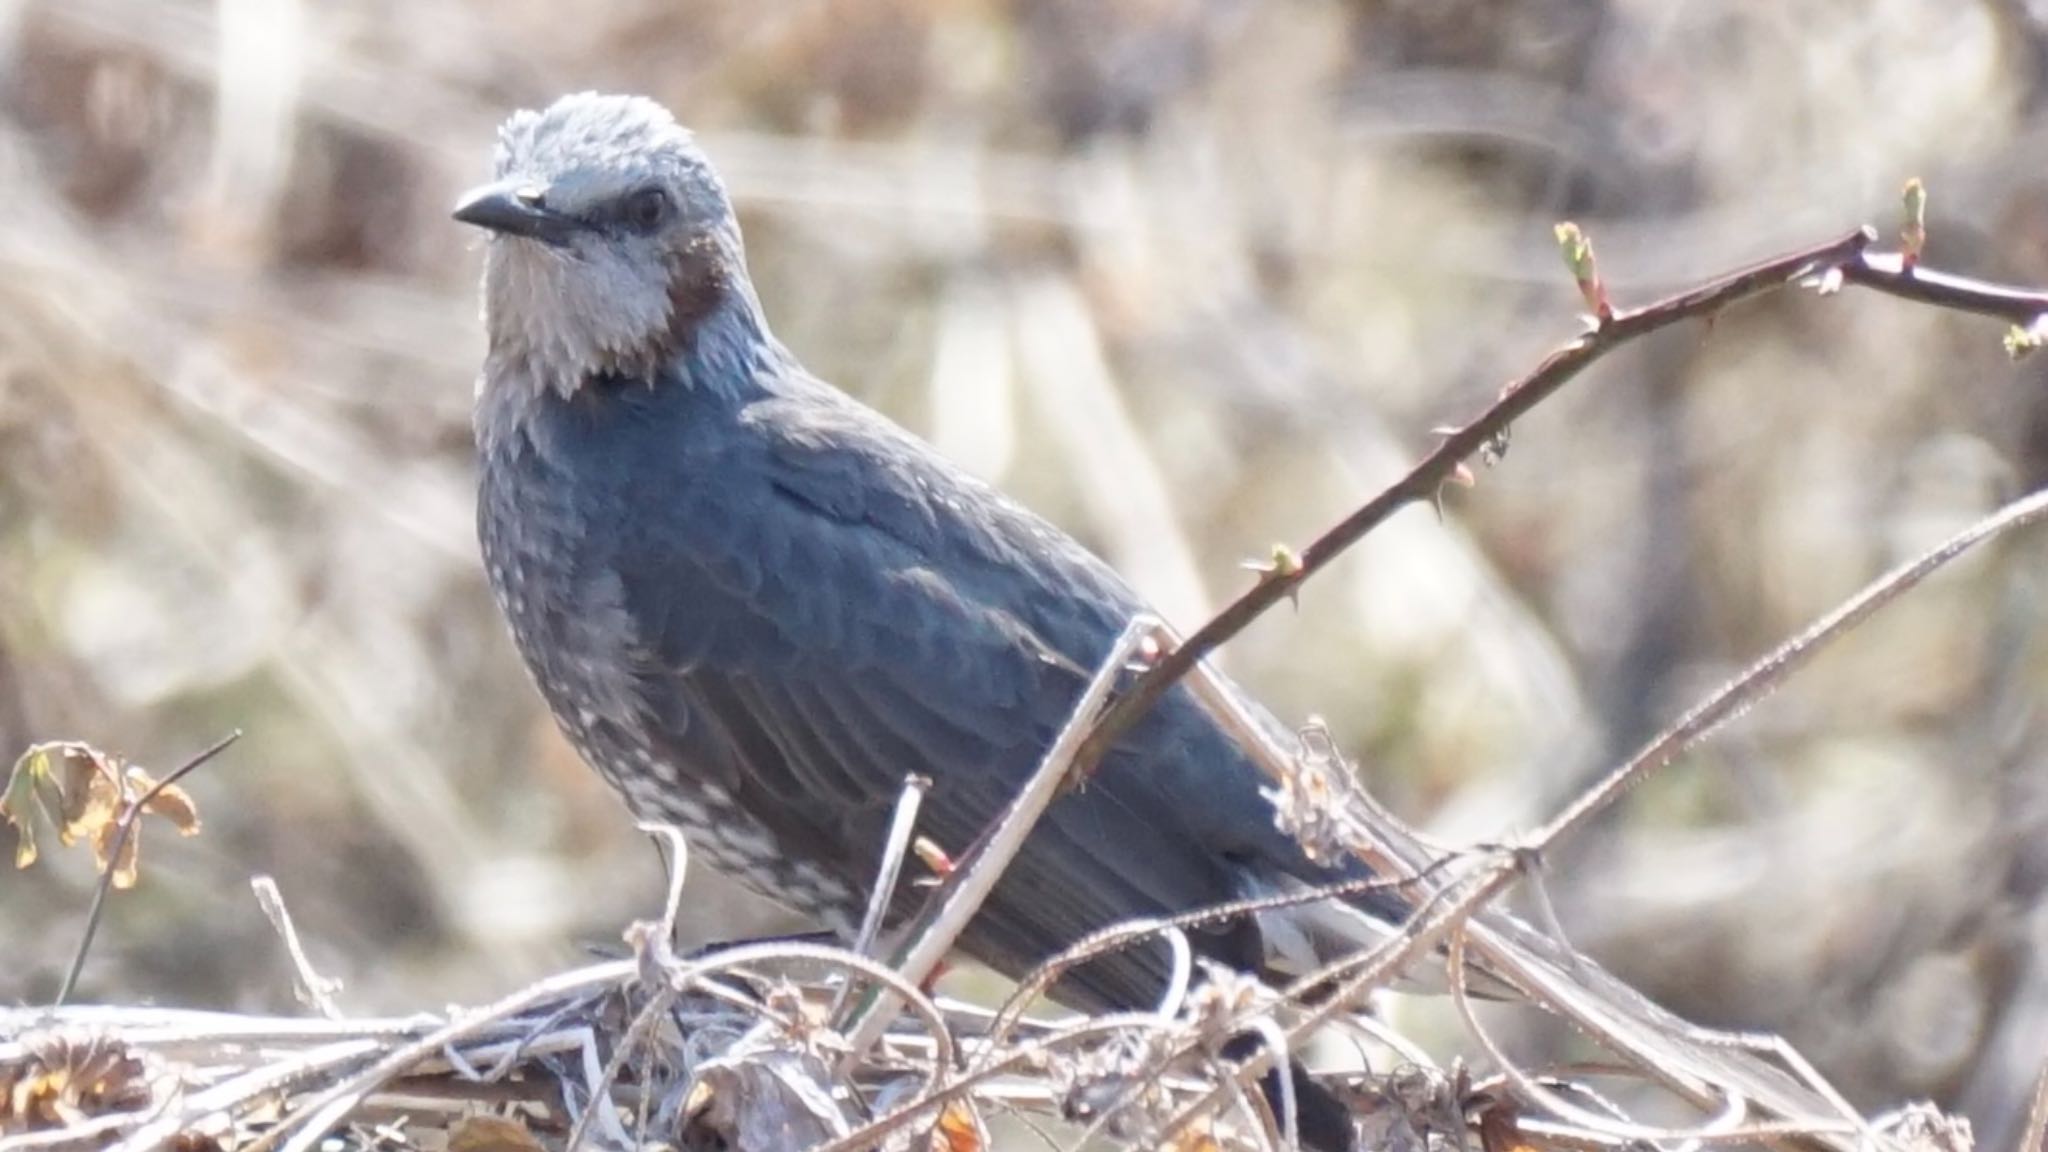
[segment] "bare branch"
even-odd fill
[[[342,987],[340,980],[323,977],[315,970],[305,953],[294,924],[274,879],[266,874],[252,878],[251,885],[259,906],[283,942],[293,966],[295,992],[299,1001],[328,1019],[341,1019],[342,1013],[332,998]]]

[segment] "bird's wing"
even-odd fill
[[[663,731],[689,732],[691,769],[713,773],[786,844],[836,861],[840,875],[865,882],[875,869],[886,815],[911,772],[932,778],[919,830],[956,854],[978,837],[1036,765],[1138,602],[1100,564],[1065,537],[959,475],[878,417],[809,398],[754,405],[720,454],[716,486],[677,484],[675,515],[626,546],[619,563],[626,609],[649,652],[648,707],[664,715]],[[1254,779],[1225,739],[1184,701],[1173,701],[1118,748],[1088,788],[1057,800],[967,936],[969,951],[1014,975],[1061,945],[1112,923],[1224,902],[1241,895],[1233,862],[1245,828],[1271,827]],[[1165,966],[1156,947],[1094,969],[1069,991],[1096,1002],[1130,1004],[1154,995]],[[1256,930],[1241,924],[1197,941],[1202,950],[1248,967],[1259,962]]]

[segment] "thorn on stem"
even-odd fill
[[[951,875],[956,869],[955,861],[935,842],[924,836],[918,836],[912,840],[912,851],[932,873],[932,877],[921,879],[918,883],[928,886],[941,882]]]
[[[1157,666],[1167,653],[1167,646],[1155,632],[1141,638],[1125,665],[1127,671],[1137,674],[1142,674]]]
[[[1259,574],[1261,582],[1276,580],[1297,580],[1305,570],[1303,562],[1297,553],[1285,544],[1276,543],[1271,546],[1267,560],[1246,560],[1241,562],[1242,568]],[[1287,598],[1292,606],[1299,611],[1299,586],[1297,582],[1287,589]]]
[[[1511,425],[1503,424],[1479,446],[1479,456],[1482,464],[1489,468],[1498,464],[1504,458],[1511,440]],[[1457,467],[1458,474],[1451,478],[1464,487],[1473,487],[1474,478],[1461,462]],[[1463,432],[1464,428],[1442,425],[1431,430],[1436,435],[1447,438]],[[1515,385],[1511,384],[1500,393],[1500,399],[1505,400],[1513,390]]]

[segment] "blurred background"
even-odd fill
[[[2030,284],[2048,277],[2048,6],[2032,0],[1815,0],[1790,6],[1608,0],[644,0],[592,6],[510,0],[12,0],[0,14],[0,748],[77,737],[164,771],[234,727],[247,737],[189,781],[208,824],[197,840],[148,833],[140,887],[113,900],[82,996],[291,1011],[289,968],[246,883],[275,874],[314,957],[358,1013],[478,1001],[580,958],[659,905],[657,857],[554,733],[489,604],[473,541],[469,400],[479,356],[477,236],[446,219],[455,196],[487,174],[493,127],[508,111],[584,87],[647,92],[694,126],[735,192],[770,321],[808,364],[1088,540],[1186,628],[1247,585],[1242,560],[1312,538],[1577,329],[1579,304],[1550,236],[1559,218],[1583,223],[1623,304],[1871,220],[1892,233],[1908,175],[1932,188],[1931,264]],[[1413,508],[1227,651],[1228,666],[1286,718],[1324,717],[1388,804],[1453,840],[1526,829],[1726,677],[1894,562],[2048,477],[2048,359],[2009,364],[1997,326],[1854,291],[1780,296],[1631,347],[1520,424],[1507,459],[1437,515]],[[1970,1113],[1988,1144],[2011,1132],[2048,1035],[2041,888],[2048,875],[2042,568],[2039,534],[1996,543],[1900,603],[1553,859],[1548,884],[1575,942],[1695,1020],[1786,1033],[1867,1109],[1926,1095]],[[0,999],[47,999],[72,951],[93,879],[81,852],[50,852],[36,870],[0,873]],[[794,925],[703,873],[685,917],[704,941]]]

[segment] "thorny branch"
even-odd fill
[[[2048,491],[2017,500],[1875,581],[1845,603],[1756,662],[1608,775],[1601,783],[1517,847],[1498,852],[1476,872],[1437,889],[1397,935],[1378,948],[1339,964],[1346,984],[1304,1015],[1288,1034],[1295,1043],[1330,1021],[1364,990],[1380,986],[1422,952],[1455,933],[1450,977],[1461,1000],[1468,970],[1461,953],[1477,939],[1496,966],[1504,966],[1531,996],[1542,1002],[1523,957],[1505,955],[1472,916],[1508,890],[1527,861],[1547,851],[1636,781],[1709,735],[1719,724],[1759,701],[1796,669],[1877,611],[1973,547],[2048,516]],[[1753,1101],[1784,1115],[1787,1122],[1719,1122],[1711,1138],[1722,1141],[1845,1133],[1862,1124],[1833,1091],[1808,1069],[1795,1069],[1818,1096],[1854,1125],[1822,1121],[1725,1088],[1689,1090],[1686,1080],[1705,1088],[1727,1074],[1723,1068],[1673,1066],[1665,1062],[1684,1057],[1681,1034],[1661,1038],[1665,1042],[1644,1047],[1633,1027],[1609,1014],[1631,1006],[1621,1003],[1598,1003],[1599,1017],[1581,1016],[1585,1003],[1575,998],[1544,1005],[1580,1022],[1591,1036],[1619,1049],[1677,1091],[1706,1104],[1717,1095],[1726,1108]],[[1182,1111],[1173,1124],[1184,1125],[1221,1103],[1227,1094],[1219,1085]],[[1674,1132],[1607,1123],[1633,1139],[1670,1139]],[[1334,969],[1307,976],[1288,992],[1295,995],[1340,974]],[[1246,1062],[1242,1076],[1261,1075],[1270,1064],[1264,1053]],[[1710,1134],[1690,1130],[1685,1135],[1702,1140]]]
[[[2048,292],[2019,289],[1936,271],[1895,254],[1868,251],[1878,234],[1867,226],[1844,236],[1755,264],[1647,305],[1587,317],[1588,330],[1550,353],[1533,369],[1504,387],[1492,405],[1467,424],[1447,430],[1440,444],[1409,471],[1305,547],[1288,553],[1292,562],[1261,567],[1262,578],[1149,669],[1104,714],[1075,758],[1075,776],[1083,779],[1097,767],[1106,751],[1199,663],[1280,602],[1297,597],[1301,586],[1403,507],[1432,500],[1472,457],[1496,451],[1511,425],[1604,356],[1651,333],[1687,320],[1711,317],[1735,304],[1789,287],[1811,285],[1827,291],[1844,282],[1938,308],[2005,319],[2030,332],[2048,312]]]

